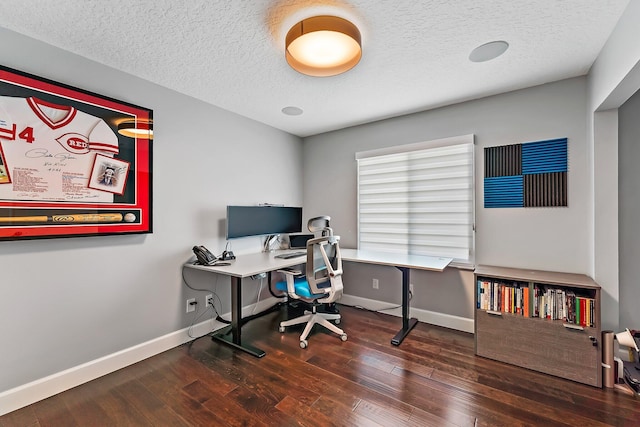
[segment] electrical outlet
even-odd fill
[[[207,294],[205,298],[205,308],[210,306],[213,305],[213,294]]]
[[[372,285],[373,289],[379,289],[379,280],[375,278],[374,278],[372,282]]]
[[[186,300],[186,313],[188,313],[192,312],[196,310],[196,300],[195,298],[191,298]]]

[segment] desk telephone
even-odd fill
[[[228,263],[221,263],[217,261],[227,261],[234,260],[235,257],[232,251],[227,251],[225,250],[219,258],[212,254],[206,247],[202,246],[194,246],[193,249],[194,254],[195,254],[199,264],[204,265],[231,265]]]
[[[194,246],[193,249],[194,254],[195,254],[199,264],[205,265],[209,265],[214,263],[218,258],[212,254],[206,247],[202,246]]]

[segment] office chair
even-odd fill
[[[339,236],[334,236],[329,224],[330,217],[319,217],[309,220],[308,227],[311,232],[316,233],[321,232],[321,236],[308,240],[307,247],[306,275],[286,270],[278,270],[285,274],[286,280],[276,283],[275,288],[288,294],[290,298],[303,301],[311,306],[311,311],[305,311],[304,315],[296,318],[281,322],[279,328],[280,333],[285,332],[286,327],[306,323],[304,330],[300,337],[300,347],[305,349],[308,345],[307,338],[315,324],[319,324],[340,336],[342,341],[347,341],[347,334],[331,322],[340,323],[341,315],[337,313],[318,312],[318,307],[324,304],[334,304],[343,294],[342,273],[342,262],[339,245]]]

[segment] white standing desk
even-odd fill
[[[413,327],[417,324],[417,319],[409,317],[410,269],[415,269],[435,271],[441,272],[452,262],[452,258],[437,257],[416,255],[410,255],[353,249],[341,249],[342,260],[346,261],[379,265],[393,266],[402,272],[402,329],[392,338],[391,343],[396,346],[400,344]]]
[[[263,252],[238,255],[236,259],[228,266],[206,266],[188,262],[183,265],[186,267],[231,277],[231,325],[212,335],[213,339],[258,357],[263,357],[265,352],[241,340],[242,312],[242,279],[255,275],[306,263],[306,256],[287,259],[275,258],[276,255],[286,252],[302,252],[299,250],[285,251]],[[449,258],[399,254],[341,248],[341,254],[343,261],[355,262],[389,266],[393,266],[402,272],[402,314],[403,324],[402,328],[391,340],[392,345],[399,345],[405,337],[417,323],[417,319],[409,317],[409,277],[410,269],[416,269],[436,271],[443,271],[453,259]]]
[[[306,256],[302,256],[288,259],[275,258],[276,255],[286,252],[302,252],[293,250],[291,251],[279,251],[254,253],[238,255],[229,266],[206,266],[188,262],[184,264],[185,267],[230,276],[231,280],[231,325],[213,335],[213,339],[258,357],[263,357],[265,352],[241,340],[242,303],[242,279],[259,274],[273,271],[284,268],[306,263]]]

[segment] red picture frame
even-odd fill
[[[9,68],[0,65],[0,240],[11,240],[85,236],[152,233],[152,161],[153,123],[152,110]]]

